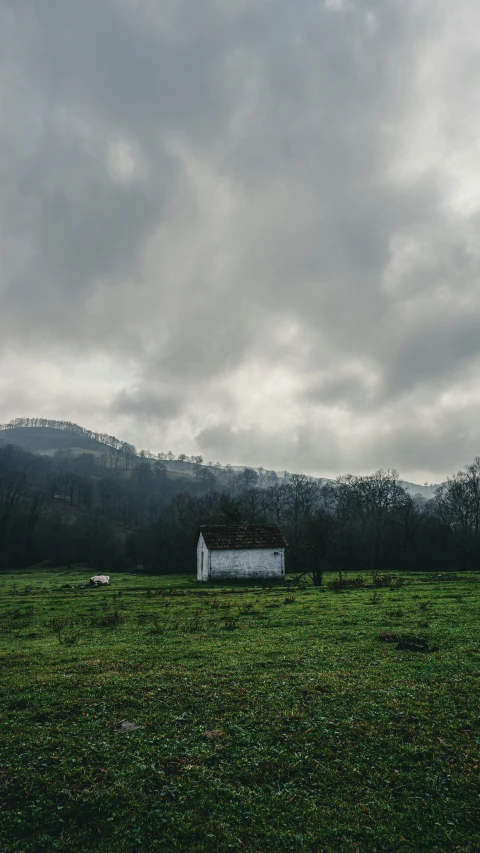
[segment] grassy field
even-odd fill
[[[479,851],[480,805],[480,575],[452,580],[426,576],[406,577],[404,587],[376,592],[370,588],[339,592],[326,589],[199,588],[191,578],[114,575],[109,589],[79,588],[89,574],[57,571],[0,575],[0,852],[7,853],[174,851],[262,851],[347,851],[351,853],[426,851]],[[393,635],[422,635],[430,651],[405,650],[379,638]],[[126,720],[139,726],[128,733],[118,728]]]

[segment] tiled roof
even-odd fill
[[[209,525],[201,526],[200,530],[208,549],[219,550],[241,549],[282,548],[288,544],[278,525],[274,524],[245,524],[243,525]]]

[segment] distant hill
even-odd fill
[[[430,499],[434,497],[436,489],[438,489],[440,484],[421,485],[413,483],[406,481],[401,481],[401,483],[408,492],[413,495],[420,495],[426,499]]]
[[[91,431],[75,423],[35,418],[18,418],[7,424],[0,424],[0,444],[13,444],[31,452],[49,456],[58,451],[68,451],[74,455],[82,453],[92,453],[96,455],[108,454],[124,460],[146,454],[146,458],[157,459],[158,457],[148,451],[137,452],[135,446],[107,434]],[[189,459],[180,459],[168,458],[167,454],[159,454],[166,467],[174,475],[195,476],[201,456]],[[420,495],[426,499],[433,498],[438,485],[421,485],[405,481],[400,481],[411,495]],[[209,469],[221,478],[226,469],[223,465],[221,469]],[[231,466],[235,472],[243,471],[243,466]],[[277,472],[279,479],[283,479],[286,472]],[[324,483],[329,482],[326,478],[315,478]],[[253,468],[258,472],[262,469]]]
[[[111,435],[92,431],[72,422],[38,418],[17,418],[6,424],[0,424],[0,442],[5,443],[14,443],[32,452],[52,451],[73,447],[85,450],[97,451],[108,447],[132,455],[136,455],[136,448],[127,442],[122,441]]]
[[[34,453],[51,453],[61,450],[67,450],[83,452],[105,453],[108,448],[98,440],[68,431],[47,427],[23,427],[5,428],[0,426],[0,445],[8,443],[13,444]]]

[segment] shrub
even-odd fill
[[[72,634],[68,635],[64,635],[63,637],[59,636],[59,641],[63,644],[67,646],[72,646],[77,644],[79,639],[79,635],[77,634]]]
[[[414,651],[427,652],[431,650],[426,639],[412,635],[413,636],[405,636],[401,637],[396,647],[399,650]]]
[[[387,630],[381,630],[378,637],[381,642],[388,642],[392,643],[394,642],[398,642],[400,635],[394,632]]]
[[[374,588],[375,587],[393,588],[402,586],[405,580],[401,577],[396,577],[392,575],[388,574],[374,574],[372,578]]]
[[[34,611],[33,607],[32,607],[21,610],[17,609],[13,612],[12,617],[13,620],[28,619],[33,616]]]
[[[328,588],[335,591],[345,589],[356,588],[360,588],[365,585],[365,581],[363,577],[357,576],[358,577],[340,579],[340,578],[333,580],[328,583]]]
[[[57,634],[59,641],[60,639],[62,630],[69,625],[69,620],[63,617],[54,617],[49,621],[48,626],[53,632]]]
[[[382,642],[395,643],[397,650],[428,652],[438,651],[438,647],[434,646],[429,646],[428,642],[425,637],[411,634],[400,634],[387,630],[383,630],[379,632],[378,638]]]
[[[163,635],[167,633],[167,630],[177,630],[179,626],[179,622],[172,622],[160,624],[159,618],[155,616],[154,621],[154,626],[147,633],[151,635]]]
[[[125,621],[123,616],[119,612],[117,609],[114,612],[108,613],[101,617],[96,619],[92,619],[92,626],[99,627],[103,627],[114,628],[121,624]]]
[[[201,617],[199,613],[195,613],[191,618],[186,625],[186,630],[191,633],[195,633],[201,631],[202,625],[201,621]]]

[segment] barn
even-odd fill
[[[200,528],[197,549],[197,581],[204,581],[230,579],[282,579],[285,574],[285,550],[287,543],[278,525],[274,524],[244,524],[242,525],[205,525]]]

